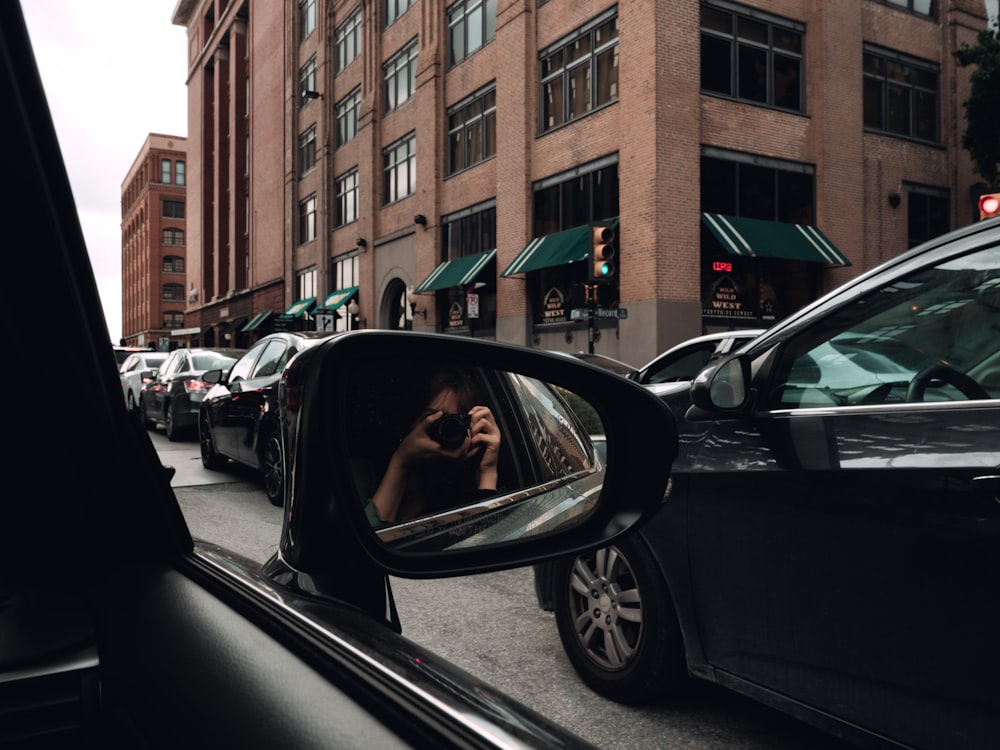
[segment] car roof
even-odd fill
[[[600,354],[594,354],[581,351],[575,352],[569,352],[554,350],[549,350],[555,354],[575,358],[606,370],[610,371],[627,378],[633,378],[638,373],[638,369],[626,363],[608,356]]]

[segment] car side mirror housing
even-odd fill
[[[536,350],[496,343],[414,332],[360,331],[341,335],[301,353],[287,367],[278,386],[286,470],[285,510],[279,553],[268,567],[325,589],[321,593],[343,597],[345,555],[358,551],[389,574],[411,577],[447,576],[522,566],[608,544],[646,520],[662,506],[677,447],[676,426],[666,404],[633,381],[579,361]]]
[[[213,369],[205,372],[200,379],[206,383],[215,384],[222,382],[224,379],[224,372],[220,369]]]
[[[697,409],[714,414],[720,412],[734,414],[748,409],[751,377],[750,360],[746,355],[735,355],[714,362],[700,371],[691,382],[690,395],[695,411],[689,418],[697,418]]]

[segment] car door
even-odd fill
[[[183,350],[174,350],[158,370],[156,376],[144,393],[144,406],[147,416],[159,418],[163,411],[163,407],[167,394],[171,377],[177,370],[183,354]]]
[[[256,466],[258,462],[257,445],[258,433],[263,420],[268,416],[268,410],[274,406],[268,400],[274,397],[274,385],[289,357],[290,344],[284,340],[274,339],[266,343],[247,378],[237,383],[231,383],[232,397],[226,405],[228,410],[227,421],[232,427],[234,441],[238,459],[246,464]]]
[[[237,435],[239,424],[235,419],[235,409],[233,404],[234,390],[237,396],[242,391],[242,383],[250,374],[256,361],[267,342],[261,341],[252,346],[234,363],[225,380],[214,385],[206,395],[202,407],[208,410],[212,433],[212,438],[217,452],[236,460],[239,455]]]
[[[702,648],[722,679],[751,683],[875,731],[923,747],[987,746],[987,737],[996,736],[1000,702],[994,672],[1000,661],[1000,609],[995,596],[1000,550],[1000,248],[977,249],[896,278],[799,328],[785,339],[752,351],[758,406],[750,419],[717,420],[702,427],[697,454],[677,480],[688,491],[691,576]]]

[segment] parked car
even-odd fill
[[[163,425],[167,438],[173,441],[196,429],[201,401],[211,385],[202,379],[203,374],[210,370],[228,370],[243,353],[243,349],[225,348],[179,348],[172,351],[158,369],[153,379],[142,388],[140,400],[140,409],[143,423],[149,430]]]
[[[124,399],[129,412],[141,419],[139,404],[142,388],[152,382],[156,371],[168,356],[166,352],[144,351],[137,351],[129,354],[121,364],[119,375]]]
[[[861,276],[701,371],[688,389],[662,398],[676,416],[680,446],[665,507],[650,523],[616,545],[536,568],[539,604],[553,610],[567,657],[586,684],[607,697],[627,703],[664,697],[684,689],[686,675],[718,683],[852,740],[897,748],[993,748],[1000,736],[1000,694],[995,683],[1000,661],[1000,606],[995,595],[1000,559],[1000,220],[974,224],[922,245]]]
[[[230,459],[262,472],[267,497],[275,505],[282,505],[284,470],[277,404],[277,385],[286,364],[297,353],[320,342],[332,334],[326,332],[305,331],[301,332],[277,332],[265,336],[243,353],[227,373],[221,368],[202,373],[201,380],[210,386],[200,403],[198,427],[202,464],[209,469],[220,469]]]
[[[4,164],[18,180],[0,207],[6,226],[32,226],[33,240],[45,250],[45,290],[59,305],[39,305],[33,285],[12,284],[3,298],[7,322],[30,308],[32,326],[5,325],[6,345],[25,351],[42,330],[60,331],[60,355],[73,363],[74,400],[71,420],[59,399],[11,399],[8,415],[15,429],[6,454],[31,500],[13,497],[0,504],[0,741],[10,747],[80,748],[587,747],[587,742],[401,635],[391,596],[391,576],[457,575],[533,564],[547,557],[614,542],[661,504],[669,475],[668,461],[644,468],[670,449],[672,423],[667,409],[636,384],[539,352],[475,340],[373,331],[346,334],[310,350],[318,355],[293,370],[281,407],[293,446],[280,554],[267,569],[205,540],[192,540],[170,481],[149,436],[124,408],[107,326],[74,199],[18,2],[0,2],[0,94],[6,106],[0,129],[9,145]],[[364,513],[350,456],[362,447],[343,415],[357,397],[376,402],[386,393],[344,390],[345,379],[388,370],[403,372],[419,355],[563,386],[599,407],[617,472],[594,464],[586,470],[596,493],[587,516],[544,534],[530,534],[547,511],[531,507],[562,486],[571,500],[572,470],[557,471],[556,482],[534,487],[530,476],[496,501],[509,539],[500,544],[474,539],[469,526],[455,528],[467,543],[445,551],[401,551],[375,534]],[[7,258],[11,278],[37,278],[38,254],[18,252]],[[468,510],[480,530],[501,530],[488,506],[477,500]],[[43,392],[58,393],[59,368],[41,368],[31,375]],[[638,418],[664,438],[653,443],[630,427]],[[568,438],[538,423],[539,438]],[[512,456],[530,460],[512,438]],[[53,461],[53,436],[65,450]],[[516,393],[504,397],[517,407]]]
[[[668,383],[688,383],[709,363],[739,348],[762,333],[766,329],[738,329],[730,331],[711,333],[688,339],[668,349],[640,368],[634,378],[639,382],[646,385]]]
[[[120,367],[128,356],[134,353],[143,353],[156,351],[151,347],[146,347],[119,345],[113,345],[112,347],[117,365]]]

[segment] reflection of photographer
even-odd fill
[[[490,408],[477,398],[469,379],[449,370],[434,374],[417,390],[423,394],[417,402],[421,407],[415,417],[408,421],[406,430],[389,460],[383,476],[367,508],[372,524],[406,520],[469,502],[480,492],[495,492],[497,488],[497,467],[501,438],[500,432]]]

